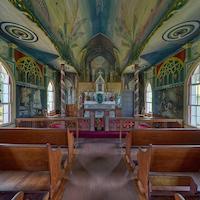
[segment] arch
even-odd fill
[[[200,59],[198,59],[191,67],[186,78],[185,85],[184,89],[185,93],[184,103],[185,107],[184,114],[185,118],[185,122],[190,125],[196,127],[200,127]]]
[[[2,98],[4,93],[5,97],[4,102],[1,101],[0,104],[1,108],[2,106],[2,115],[0,121],[0,126],[3,126],[9,124],[14,123],[14,122],[16,115],[16,85],[14,76],[12,71],[6,61],[4,61],[1,57],[0,59],[0,72],[2,69],[2,72],[7,76],[1,83],[1,79],[0,81],[3,88],[3,84],[5,88],[0,92],[2,95],[1,94]],[[4,89],[8,91],[5,91],[7,92],[3,91]],[[3,110],[4,109],[5,109],[4,111]],[[3,115],[4,112],[4,116]],[[6,113],[5,111],[6,110]]]
[[[55,92],[55,86],[53,82],[54,81],[49,81],[47,89],[47,112],[50,113],[55,112],[55,95],[56,97]]]
[[[152,88],[150,83],[149,81],[146,85],[145,90],[145,96],[144,94],[145,98],[145,113],[152,113]]]

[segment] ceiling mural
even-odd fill
[[[31,24],[24,23],[25,20],[18,20],[19,24],[14,20],[10,20],[9,16],[0,12],[0,24],[2,35],[18,44],[22,40],[21,47],[33,54],[37,56],[42,55],[53,65],[57,57],[60,57],[70,65],[74,67],[79,74],[83,74],[83,79],[88,79],[89,64],[95,57],[102,56],[113,66],[118,76],[129,66],[138,62],[142,65],[150,65],[158,62],[178,49],[184,44],[195,37],[199,34],[199,25],[200,16],[199,11],[200,7],[195,0],[97,0],[3,0],[0,2],[4,9],[13,6],[13,17],[21,14],[38,27],[38,30]],[[46,49],[52,49],[51,52],[47,51],[45,56],[45,44],[49,42],[44,43],[44,37],[41,33],[41,30],[52,43],[54,47]],[[37,43],[42,43],[43,47],[41,51],[35,47]],[[14,8],[16,13],[14,15]]]

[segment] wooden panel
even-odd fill
[[[49,160],[47,146],[41,146],[13,145],[2,145],[1,143],[0,148],[0,170],[17,170],[38,171],[48,171],[49,169],[49,165],[48,158]]]
[[[155,172],[198,172],[200,168],[200,146],[163,146],[157,147],[159,146],[153,146],[152,148],[151,161],[150,171]]]
[[[183,196],[179,194],[175,194],[175,200],[185,200]]]
[[[20,192],[16,194],[11,200],[23,200],[24,198],[24,193],[22,192]]]
[[[158,129],[154,128],[156,129],[136,129],[131,133],[132,135],[132,145],[137,146],[153,144],[154,145],[177,145],[182,144],[180,145],[189,144],[200,144],[200,129],[182,129],[184,128],[176,129]]]
[[[29,128],[14,128],[10,129],[5,128],[1,128],[0,131],[0,143],[4,143],[21,144],[46,144],[48,143],[52,145],[66,145],[67,147],[68,143],[67,130],[65,129],[45,129],[33,128],[35,129]]]

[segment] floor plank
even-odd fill
[[[115,139],[88,139],[83,142],[78,150],[78,154],[69,179],[66,184],[63,200],[71,199],[70,200],[131,200],[136,200],[137,196],[136,187],[129,173],[122,157],[121,151],[118,147]]]

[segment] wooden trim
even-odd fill
[[[176,195],[175,193],[175,200],[185,200],[185,199],[182,195],[177,193]]]
[[[10,200],[23,200],[24,198],[24,193],[23,192],[19,192]]]

